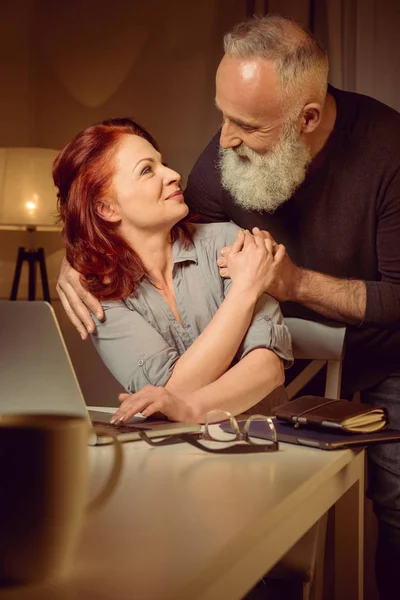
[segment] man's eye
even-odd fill
[[[247,132],[251,132],[254,131],[254,127],[243,125],[239,125],[241,129]]]
[[[147,166],[143,168],[141,172],[141,175],[145,175],[150,173],[152,172],[152,168],[149,166]]]

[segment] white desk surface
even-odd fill
[[[337,523],[345,514],[352,517],[353,533],[346,524],[346,537],[338,533],[339,581],[335,594],[343,600],[362,598],[363,451],[324,451],[283,444],[278,453],[229,456],[210,455],[184,444],[161,448],[151,448],[143,442],[124,443],[125,465],[115,493],[104,508],[87,520],[77,552],[75,569],[69,580],[58,584],[0,591],[0,600],[209,600],[240,599],[338,499],[348,497],[338,514]],[[112,448],[105,446],[90,448],[92,493],[99,489],[111,464]]]

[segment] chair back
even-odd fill
[[[285,322],[292,336],[293,352],[295,359],[307,359],[312,361],[286,386],[286,391],[290,400],[294,398],[303,387],[327,364],[327,369],[324,395],[329,398],[340,398],[342,362],[344,356],[345,326],[328,324],[296,318],[286,318]]]

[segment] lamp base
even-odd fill
[[[32,301],[36,299],[36,263],[39,264],[41,276],[43,295],[44,300],[50,303],[50,296],[43,248],[34,249],[27,250],[23,247],[19,247],[17,260],[10,299],[14,301],[17,299],[18,291],[20,280],[21,272],[24,261],[27,261],[29,269],[28,288],[28,300]]]

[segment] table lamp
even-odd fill
[[[62,228],[56,224],[56,191],[52,178],[52,163],[60,151],[44,148],[0,148],[0,229],[15,230],[25,230],[29,232],[30,248],[19,247],[10,300],[17,300],[21,271],[24,261],[28,262],[28,300],[35,300],[36,294],[36,264],[39,263],[43,292],[43,298],[50,303],[50,296],[43,248],[34,248],[32,236],[34,231],[56,231]]]

